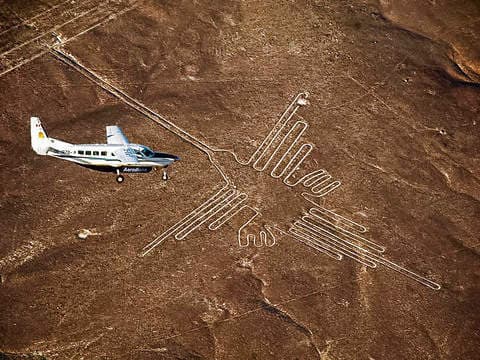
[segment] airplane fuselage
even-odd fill
[[[142,173],[151,171],[155,167],[163,168],[163,179],[168,180],[166,168],[174,162],[179,160],[179,157],[170,154],[153,151],[149,147],[140,144],[130,143],[118,126],[106,126],[107,144],[73,144],[49,137],[42,126],[39,118],[35,117],[31,117],[31,142],[32,148],[37,154],[51,156],[60,159],[66,160],[88,168],[100,171],[117,173],[117,182],[123,182],[124,178],[120,173]]]
[[[47,151],[46,155],[73,162],[85,167],[101,171],[117,172],[117,168],[121,172],[148,172],[154,167],[166,167],[179,159],[177,156],[153,151],[150,157],[146,156],[141,151],[146,147],[136,144],[121,145],[111,144],[71,144],[58,140],[49,138],[51,145]],[[121,160],[116,157],[115,152],[129,149],[135,152],[138,161],[130,163]]]

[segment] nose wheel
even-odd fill
[[[168,174],[166,170],[167,169],[163,169],[162,179],[165,181],[167,181],[169,178]]]

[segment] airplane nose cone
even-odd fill
[[[156,152],[154,156],[156,158],[160,158],[167,159],[173,162],[181,160],[180,157],[176,156],[176,155],[164,153]]]

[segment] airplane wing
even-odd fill
[[[123,133],[119,126],[107,126],[106,128],[107,144],[125,145],[129,144],[129,142],[125,135]]]
[[[132,149],[128,148],[126,149],[119,149],[114,152],[115,156],[123,163],[127,164],[134,163],[138,163],[138,159],[135,153]]]

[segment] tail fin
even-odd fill
[[[42,126],[39,117],[31,117],[31,144],[32,148],[37,154],[42,155],[46,155],[49,147],[49,139],[46,132]]]

